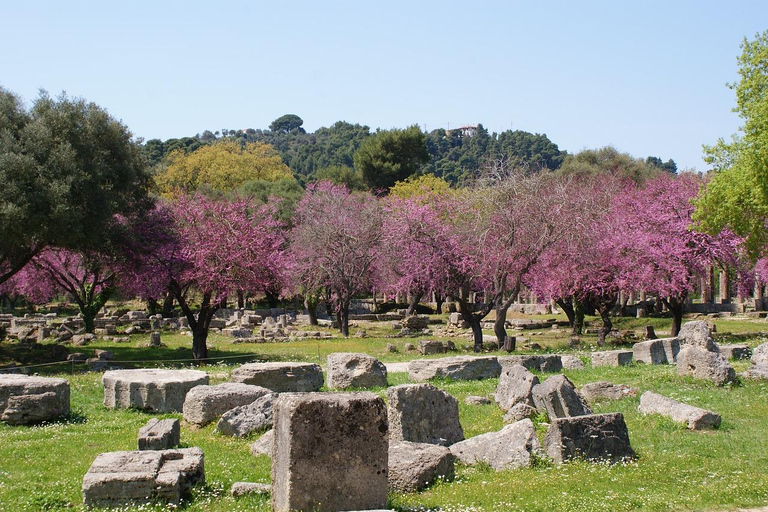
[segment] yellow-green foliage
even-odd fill
[[[219,191],[231,191],[246,182],[258,180],[273,181],[292,178],[291,170],[283,163],[277,151],[271,145],[258,142],[242,144],[238,141],[222,140],[209,145],[202,146],[188,155],[178,149],[167,156],[168,166],[156,179],[160,192],[166,195],[181,191],[191,193],[203,188]]]
[[[448,192],[450,188],[450,184],[443,179],[431,174],[427,174],[417,177],[410,177],[403,181],[398,181],[390,190],[390,195],[396,197],[404,199],[419,197],[430,199],[444,194]]]

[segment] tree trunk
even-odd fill
[[[159,308],[159,304],[157,300],[155,299],[147,299],[147,309],[148,313],[150,316],[154,315],[158,312]]]
[[[238,309],[245,309],[245,295],[243,291],[241,290],[237,290],[237,305]]]
[[[162,315],[164,318],[168,318],[172,316],[173,312],[174,299],[174,295],[170,290],[166,292],[166,294],[164,298],[162,310]]]
[[[339,313],[338,317],[339,325],[341,332],[344,337],[349,337],[349,301],[344,301],[339,309]]]
[[[95,324],[94,320],[96,315],[86,309],[89,308],[82,308],[85,310],[81,310],[83,317],[85,328],[86,333],[94,333],[95,328]]]
[[[610,311],[616,303],[616,296],[612,294],[608,295],[597,297],[593,302],[597,311],[601,317],[602,325],[598,332],[598,336],[597,343],[601,348],[605,343],[606,336],[609,334],[613,326],[610,317]]]
[[[567,299],[558,299],[556,302],[565,313],[572,329],[572,335],[579,336],[583,333],[584,319],[585,314],[582,302],[574,297],[570,297]]]
[[[265,291],[265,297],[268,303],[269,308],[274,309],[278,307],[278,296],[271,291],[272,290],[269,290]]]
[[[442,294],[443,293],[435,292],[436,312],[438,314],[442,314],[442,307],[444,303],[444,298]]]
[[[573,328],[575,327],[575,315],[574,308],[571,302],[563,298],[555,300],[556,303],[562,310],[566,315],[570,326]],[[572,334],[576,334],[575,332]]]
[[[197,328],[192,330],[193,336],[193,341],[192,350],[193,358],[197,361],[203,361],[208,359],[207,339],[208,333],[208,328],[202,328],[199,323]]]
[[[492,305],[485,306],[481,311],[473,312],[470,309],[468,299],[469,295],[466,290],[462,290],[457,299],[463,319],[470,327],[473,333],[474,347],[474,352],[481,352],[483,349],[483,336],[481,322],[484,317],[488,314],[492,306]]]
[[[423,295],[423,292],[415,292],[412,296],[409,306],[406,311],[406,316],[410,316],[414,314],[419,303]]]
[[[673,316],[673,319],[671,329],[671,336],[677,336],[682,326],[683,306],[686,297],[680,298],[669,297],[665,299],[662,299]]]
[[[317,308],[319,301],[319,297],[310,294],[306,294],[304,300],[304,307],[307,309],[309,318],[309,324],[312,326],[318,326]]]
[[[196,318],[194,313],[189,305],[184,298],[181,287],[176,282],[172,282],[169,287],[172,291],[181,309],[188,321],[190,329],[193,334],[193,341],[192,350],[193,358],[197,361],[203,361],[208,358],[207,339],[211,319],[218,308],[218,305],[211,304],[211,293],[209,292],[203,294],[199,313]]]

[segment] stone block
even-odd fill
[[[712,331],[709,325],[704,321],[698,320],[696,321],[689,321],[682,325],[677,337],[678,337],[681,347],[690,345],[701,347],[709,351],[718,351],[717,346],[711,336]]]
[[[94,461],[83,479],[82,489],[85,507],[129,507],[147,504],[158,501],[178,504],[182,498],[189,495],[193,486],[204,483],[204,454],[199,448],[174,450],[112,452],[100,454]]]
[[[248,495],[271,494],[271,485],[263,483],[243,482],[234,482],[229,493],[234,497],[240,497]]]
[[[517,404],[522,403],[532,406],[534,405],[532,393],[533,387],[539,384],[539,378],[533,374],[521,365],[505,365],[502,369],[498,385],[495,392],[494,398],[503,411],[507,411]]]
[[[717,413],[689,405],[653,392],[647,391],[641,396],[638,410],[643,414],[660,414],[670,418],[674,421],[685,424],[687,428],[692,430],[713,429],[718,428],[721,422],[721,416]]]
[[[634,457],[634,453],[631,447],[627,428],[622,413],[612,413],[553,419],[547,431],[544,440],[546,454],[557,463],[561,463],[578,458],[591,461],[606,461],[612,463],[620,462]]]
[[[248,363],[234,370],[231,375],[231,381],[260,386],[278,392],[310,392],[319,390],[324,383],[324,379],[321,367],[313,363],[285,362],[266,362],[262,363]]]
[[[141,369],[133,370],[117,370],[107,371],[102,378],[102,382],[104,389],[104,405],[108,408],[128,408],[133,407],[158,413],[175,412],[181,412],[187,393],[196,386],[208,384],[209,378],[205,372],[194,370]]]
[[[408,364],[409,380],[416,382],[424,382],[433,378],[448,378],[454,380],[476,380],[499,377],[501,368],[496,357],[490,356],[457,356],[437,359],[421,359],[413,360]]]
[[[696,379],[708,380],[718,385],[722,385],[735,380],[736,376],[734,370],[725,358],[720,353],[707,350],[702,346],[698,345],[686,345],[681,349],[677,359],[677,374],[681,376],[690,376]]]
[[[613,350],[609,351],[592,352],[592,367],[601,366],[620,366],[632,363],[633,357],[633,352],[624,350]]]
[[[366,354],[354,353],[332,353],[327,358],[327,380],[329,389],[371,388],[387,386],[387,369],[379,360]]]
[[[584,369],[585,367],[584,362],[579,357],[571,355],[561,355],[561,363],[563,369],[576,370]]]
[[[605,381],[599,381],[584,385],[578,392],[590,403],[600,400],[617,400],[625,397],[637,395],[637,389],[621,384],[615,384]]]
[[[725,344],[720,346],[719,344],[720,352],[727,360],[736,359],[736,360],[743,359],[749,359],[751,356],[751,350],[748,345],[744,344]]]
[[[67,416],[70,412],[70,385],[66,379],[50,378],[12,374],[0,374],[0,420],[10,425],[25,425],[55,420]]]
[[[454,476],[454,457],[449,448],[432,444],[399,441],[390,444],[388,452],[388,479],[390,489],[402,492],[415,492],[423,490],[438,479],[452,480]]]
[[[659,338],[646,341],[640,342],[634,344],[632,349],[633,355],[633,359],[637,362],[651,365],[668,363],[666,351],[663,342]]]
[[[278,394],[270,392],[249,404],[233,408],[223,414],[217,425],[216,429],[222,434],[237,437],[245,437],[253,432],[272,428],[273,422],[273,406]]]
[[[507,425],[497,432],[492,432],[476,436],[454,444],[450,446],[450,450],[456,458],[467,464],[474,464],[480,462],[485,462],[495,470],[511,469],[530,466],[534,455],[542,456],[543,452],[537,437],[533,423],[530,419],[524,419],[515,423]]]
[[[418,351],[421,355],[442,354],[446,352],[447,350],[445,346],[441,341],[435,340],[420,340],[418,343]]]
[[[200,426],[208,424],[226,412],[237,407],[249,404],[262,397],[271,393],[268,389],[258,386],[240,383],[226,382],[212,386],[204,385],[196,386],[187,393],[183,406],[183,416],[185,421]]]
[[[151,418],[146,425],[139,430],[138,439],[138,450],[165,450],[174,448],[178,446],[180,442],[180,425],[178,420],[174,419],[168,419],[160,420],[156,418]]]
[[[532,371],[540,371],[548,373],[552,373],[561,371],[563,367],[562,355],[554,354],[544,354],[540,355],[525,355],[503,356],[498,358],[501,367],[519,364]]]
[[[263,434],[255,441],[251,444],[250,448],[251,454],[255,456],[266,455],[272,457],[274,441],[274,430],[270,429]]]
[[[592,412],[584,400],[577,392],[572,382],[565,375],[557,375],[548,378],[545,382],[537,385],[533,387],[532,394],[535,406],[541,412],[546,412],[551,421],[558,418],[577,416],[592,414]]]
[[[392,387],[387,390],[390,440],[394,442],[402,440],[420,443],[437,444],[447,446],[464,439],[463,430],[459,422],[458,403],[454,397],[430,384],[406,384]]]
[[[680,349],[680,342],[679,338],[675,337],[668,338],[661,338],[657,340],[661,342],[664,348],[666,356],[667,361],[670,365],[676,363],[677,359]]]
[[[388,486],[388,430],[386,406],[380,397],[370,392],[352,393],[327,393],[283,394],[276,401],[274,411],[274,452],[272,462],[272,507],[275,512],[302,511],[335,511],[382,508],[386,506]]]
[[[507,411],[503,418],[503,422],[506,424],[514,423],[527,418],[532,419],[538,414],[538,410],[534,407],[525,403],[518,403]]]

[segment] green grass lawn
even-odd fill
[[[497,510],[724,510],[768,505],[768,408],[768,382],[750,381],[723,388],[677,376],[674,367],[634,365],[620,368],[590,368],[564,372],[578,385],[602,379],[630,385],[642,391],[651,390],[720,413],[724,419],[719,431],[695,433],[659,416],[644,417],[637,412],[638,397],[596,404],[595,412],[623,412],[628,426],[631,443],[638,456],[635,462],[613,466],[580,462],[557,466],[542,462],[529,469],[495,472],[482,466],[458,466],[456,481],[440,483],[421,493],[390,495],[390,506],[403,511],[429,510],[456,511]],[[60,375],[71,380],[73,416],[67,421],[35,427],[10,427],[0,423],[0,510],[82,510],[81,482],[88,467],[100,452],[135,449],[138,430],[154,415],[134,410],[106,410],[102,405],[101,373],[86,373],[66,366],[41,369],[40,373]],[[237,440],[215,434],[212,425],[198,430],[183,423],[181,438],[183,446],[199,446],[205,451],[206,483],[182,509],[192,511],[270,510],[268,498],[252,497],[234,499],[227,494],[232,483],[238,481],[270,482],[269,458],[250,456],[249,445],[256,438]],[[229,363],[202,367],[212,375],[212,383],[223,382],[241,362],[256,360],[290,360],[324,362],[328,353],[343,351],[366,352],[387,361],[402,361],[416,356],[402,352],[404,344],[415,340],[383,338],[384,327],[380,332],[368,330],[375,337],[260,344],[235,344],[223,337],[211,336],[211,355]],[[467,437],[502,428],[502,414],[496,405],[470,406],[462,404],[467,395],[492,396],[498,381],[492,379],[483,381],[434,383],[460,399],[460,419]],[[130,344],[98,343],[78,350],[88,352],[94,348],[109,348],[125,366],[143,366],[149,360],[168,366],[186,365],[168,361],[189,359],[189,337],[165,334],[166,349],[141,348],[148,336],[132,336]],[[718,320],[718,332],[763,331],[764,322]],[[549,350],[564,351],[566,340],[556,333],[544,332],[531,338]],[[390,373],[389,385],[407,383],[407,374]],[[401,352],[393,354],[386,352],[386,343],[394,343]],[[585,354],[591,342],[588,338],[578,353]],[[736,371],[744,370],[749,363],[737,362]],[[747,340],[753,346],[762,341],[757,337]],[[546,426],[538,423],[538,431],[543,436]],[[162,416],[181,418],[180,413]],[[384,389],[374,390],[385,396]]]

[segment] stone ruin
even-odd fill
[[[68,381],[64,379],[17,375],[6,375],[0,374],[0,420],[10,425],[26,425],[50,421],[65,417],[70,413],[70,386]]]

